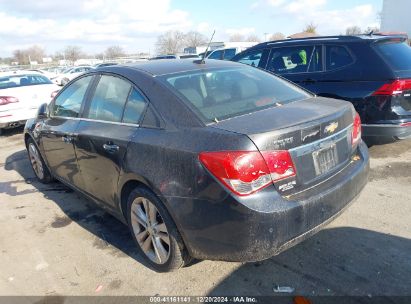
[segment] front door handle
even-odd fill
[[[103,144],[103,146],[104,150],[111,154],[117,153],[119,150],[119,146],[114,144],[109,143],[107,144]]]
[[[64,135],[62,137],[62,141],[65,143],[70,144],[74,143],[75,139],[77,139],[78,135],[79,134],[71,133],[70,134]]]

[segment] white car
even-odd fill
[[[68,68],[65,70],[59,75],[56,78],[52,79],[54,83],[63,86],[69,82],[69,81],[86,72],[94,68],[90,66],[75,66],[77,67],[72,67]]]
[[[237,54],[247,49],[249,47],[226,47],[228,48],[223,48],[217,49],[211,52],[207,57],[207,59],[226,60],[230,60]]]
[[[21,71],[17,72],[0,73],[0,135],[3,129],[17,127],[24,124],[26,120],[35,117],[39,106],[44,103],[49,103],[60,88],[60,87],[54,84],[45,76],[40,73],[29,71]]]

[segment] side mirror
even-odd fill
[[[42,120],[42,119],[46,119],[48,116],[48,105],[47,103],[43,103],[38,109],[37,114],[37,119]]]

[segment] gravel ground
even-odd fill
[[[43,185],[36,181],[25,152],[20,129],[6,132],[0,140],[0,295],[65,295],[274,295],[273,287],[277,285],[295,288],[295,294],[310,295],[357,295],[376,296],[411,295],[411,140],[371,147],[371,172],[370,181],[356,202],[341,216],[312,238],[275,257],[260,263],[235,263],[202,261],[173,273],[158,274],[142,265],[140,257],[135,254],[134,245],[126,227],[111,216],[98,209],[78,194],[58,183]]]

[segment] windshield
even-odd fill
[[[376,46],[380,53],[388,62],[392,68],[396,71],[402,71],[411,70],[411,48],[406,42],[400,43],[396,41],[391,40],[387,42],[379,43]]]
[[[0,77],[0,89],[5,89],[17,87],[28,86],[33,85],[48,84],[52,84],[52,83],[47,77],[40,75],[10,75],[12,76]]]
[[[172,76],[168,75],[163,76],[163,81],[173,89],[189,107],[193,109],[205,123],[215,122],[237,116],[254,112],[263,109],[282,105],[291,102],[308,98],[309,94],[288,82],[277,77],[267,72],[255,68],[247,67],[240,67],[242,68],[213,70],[187,73]]]

